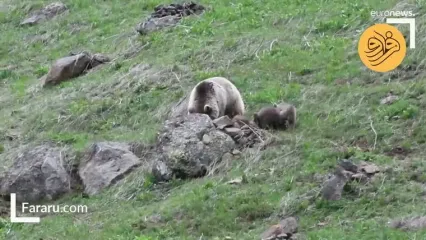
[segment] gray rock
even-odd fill
[[[237,149],[234,149],[232,152],[233,155],[240,155],[241,153],[241,151]]]
[[[222,160],[220,161],[224,162],[228,161],[232,161],[233,157],[234,156],[230,153],[226,153],[222,156]]]
[[[71,191],[71,179],[69,174],[70,170],[65,168],[65,160],[66,155],[61,149],[47,145],[42,145],[32,149],[28,149],[18,156],[11,167],[6,173],[1,182],[1,194],[8,196],[12,193],[16,193],[16,198],[18,202],[37,202],[45,200],[54,200],[62,195]]]
[[[42,9],[35,12],[29,17],[21,22],[20,24],[21,26],[28,25],[34,25],[41,22],[52,18],[64,12],[68,9],[66,5],[60,2],[55,2],[46,6]]]
[[[262,239],[260,240],[274,240],[278,237],[277,236],[282,234],[282,227],[278,224],[272,226],[261,234],[260,238]]]
[[[89,65],[91,62],[91,56],[82,52],[81,54],[77,54],[72,56],[68,56],[60,59],[55,62],[51,67],[45,79],[43,84],[44,86],[49,85],[54,85],[58,84],[63,81],[80,76],[82,74],[87,70]]]
[[[390,105],[394,103],[395,101],[399,100],[399,98],[396,94],[395,96],[392,92],[389,92],[386,97],[380,100],[380,104],[385,105]]]
[[[292,234],[297,232],[298,230],[298,223],[296,219],[297,218],[291,217],[281,220],[279,224],[281,225],[283,229],[282,232],[286,234],[290,233]]]
[[[90,68],[94,68],[100,65],[111,61],[111,59],[109,57],[99,53],[97,53],[92,55],[90,64]]]
[[[175,176],[181,178],[188,178],[204,176],[208,168],[212,164],[219,162],[224,154],[231,151],[235,146],[235,142],[226,134],[215,128],[211,119],[206,114],[189,114],[189,115],[166,121],[164,126],[158,137],[158,147],[157,151],[161,154],[160,160],[164,162],[172,171]],[[208,145],[204,144],[202,139],[204,135],[212,141]]]
[[[188,98],[186,97],[187,96],[183,97],[176,103],[172,105],[171,110],[168,116],[168,119],[171,119],[187,115]]]
[[[306,235],[305,235],[301,233],[297,233],[293,234],[290,238],[290,240],[307,240],[307,239]]]
[[[42,11],[47,17],[51,18],[61,13],[62,13],[68,9],[66,5],[60,2],[54,2],[46,6],[42,9]]]
[[[204,134],[202,139],[203,143],[207,145],[211,143],[211,138],[206,134]]]
[[[174,26],[179,22],[180,18],[179,16],[164,16],[166,17],[156,18],[150,18],[147,20],[137,25],[136,30],[136,31],[142,35],[145,35],[151,32],[160,30],[165,28]]]
[[[243,131],[241,129],[233,127],[229,127],[231,128],[225,128],[224,130],[227,134],[233,138],[239,137],[243,136]]]
[[[372,163],[366,162],[361,162],[359,166],[357,167],[361,170],[360,171],[365,173],[369,175],[371,175],[380,172],[380,171],[379,167]]]
[[[165,163],[161,161],[157,161],[153,163],[152,171],[153,175],[157,181],[167,181],[171,179],[172,177],[172,173]]]
[[[125,176],[141,164],[140,160],[131,150],[131,146],[123,143],[110,142],[94,143],[86,157],[80,165],[79,170],[79,174],[84,185],[85,191],[89,195],[94,195],[100,193],[105,188],[110,186]]]
[[[290,217],[280,221],[280,223],[279,224],[271,226],[270,228],[261,234],[260,238],[263,240],[272,240],[285,239],[289,239],[293,234],[297,232],[298,228],[298,224],[296,219],[294,217]]]
[[[24,20],[20,23],[21,26],[28,25],[34,25],[46,19],[46,16],[43,14],[38,14],[34,15]]]
[[[226,116],[223,116],[213,120],[214,125],[219,129],[223,129],[227,127],[233,126],[234,123],[233,122],[229,117],[225,115]]]

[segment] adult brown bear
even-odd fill
[[[200,113],[207,114],[212,120],[226,115],[231,119],[237,115],[244,115],[245,111],[245,108],[243,100],[239,91],[234,84],[227,79],[222,77],[211,77],[200,82],[192,89],[188,102],[188,114],[195,113]]]

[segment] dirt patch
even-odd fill
[[[354,146],[364,152],[369,152],[370,150],[370,146],[368,140],[366,138],[362,137],[363,138],[360,138],[356,140],[352,141],[350,145],[353,146]]]
[[[401,159],[402,159],[408,156],[412,151],[413,150],[409,149],[399,146],[396,146],[391,149],[385,152],[386,155],[392,157],[397,157]]]

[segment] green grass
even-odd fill
[[[136,24],[153,10],[155,5],[172,1],[106,1],[70,0],[65,2],[71,10],[55,19],[32,27],[18,27],[29,10],[45,5],[49,1],[2,0],[0,5],[0,79],[0,158],[6,167],[23,146],[48,141],[71,146],[77,151],[85,149],[91,142],[105,140],[152,143],[171,105],[189,91],[194,84],[205,78],[218,75],[230,78],[241,91],[250,117],[260,107],[284,100],[295,104],[298,110],[298,127],[293,131],[273,133],[283,139],[283,145],[269,148],[262,152],[246,152],[215,176],[192,180],[175,180],[166,184],[153,184],[151,176],[140,171],[134,172],[121,183],[93,198],[86,199],[76,194],[60,199],[57,204],[86,204],[90,213],[54,215],[43,218],[40,224],[10,224],[6,218],[0,223],[0,235],[5,239],[223,239],[227,236],[237,239],[258,239],[258,235],[286,215],[300,217],[300,232],[308,239],[424,239],[426,232],[403,232],[387,228],[390,219],[425,213],[424,200],[425,174],[423,160],[426,140],[425,109],[426,105],[425,44],[426,22],[424,18],[426,2],[422,0],[400,3],[396,0],[388,1],[305,0],[301,1],[205,0],[200,2],[210,9],[203,15],[183,19],[178,27],[140,36],[133,31]],[[407,56],[399,69],[387,74],[372,73],[363,66],[357,54],[357,41],[361,32],[376,21],[370,17],[370,10],[418,10],[416,50],[407,49]],[[332,171],[338,160],[350,156],[392,169],[379,175],[367,185],[351,183],[339,202],[326,202],[317,197],[324,176]],[[54,60],[78,50],[103,53],[111,57],[113,62],[100,69],[52,88],[41,89],[40,80]],[[380,105],[380,101],[391,90],[401,98],[392,105]],[[402,159],[388,154],[394,147],[403,147],[411,152]],[[224,182],[245,174],[248,182],[238,186],[229,185]],[[145,217],[157,214],[162,217],[162,221],[154,223],[144,221]],[[151,64],[148,68],[138,72],[133,69],[138,64]],[[17,132],[19,139],[10,141],[6,135]],[[406,34],[406,26],[397,26]],[[319,222],[327,222],[326,226],[318,226]]]

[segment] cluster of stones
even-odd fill
[[[168,16],[177,16],[181,17],[188,16],[194,14],[199,14],[203,12],[205,8],[201,5],[191,2],[188,3],[178,4],[171,4],[167,6],[161,5],[156,6],[154,9],[155,12],[151,14],[152,19],[153,18],[160,18]]]
[[[250,124],[246,124],[242,122],[238,121],[232,121],[228,116],[224,116],[214,120],[213,122],[218,129],[222,130],[230,136],[241,149],[252,147],[256,144],[260,143],[263,140],[261,140],[264,136],[263,132],[252,122]]]

